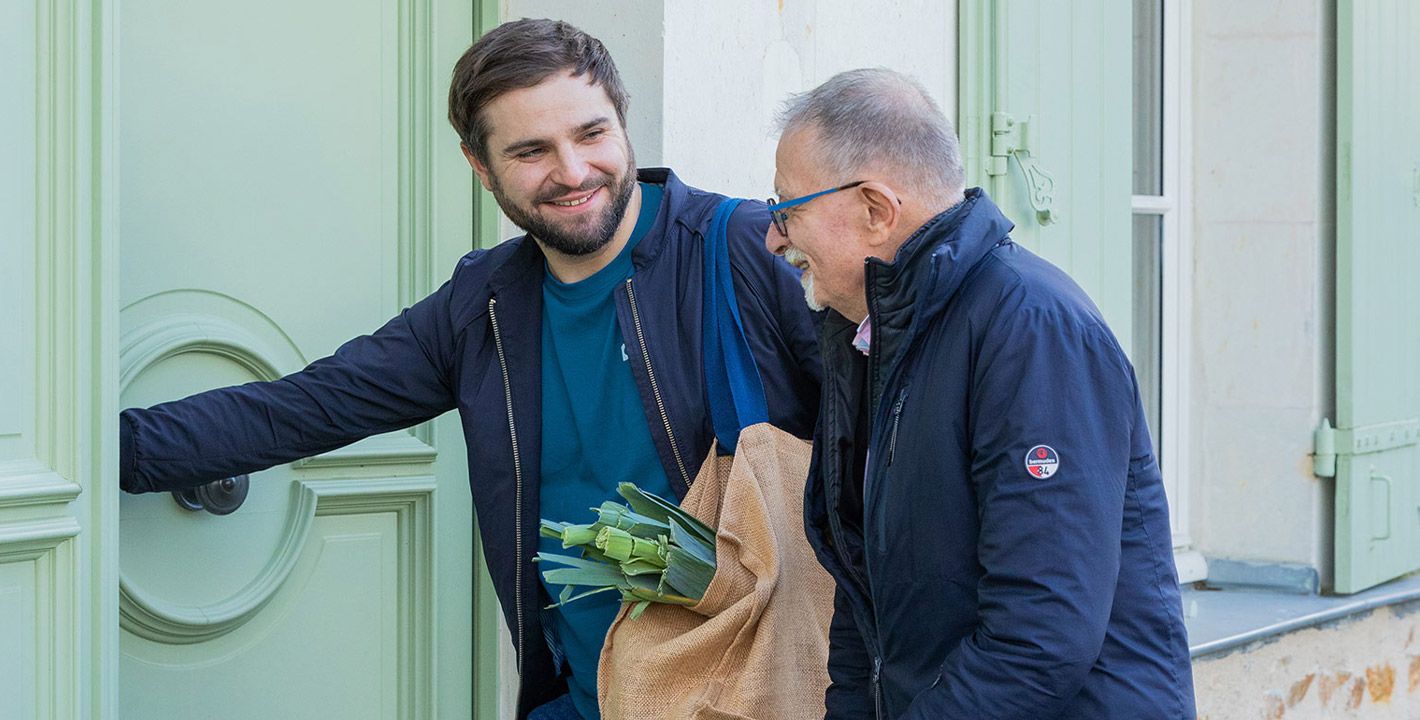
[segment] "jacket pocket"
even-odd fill
[[[879,555],[891,555],[891,545],[897,541],[894,536],[902,531],[898,520],[904,511],[904,483],[914,482],[913,478],[895,478],[893,466],[897,456],[900,431],[909,388],[905,384],[894,396],[886,418],[886,423],[874,444],[874,452],[883,456],[870,454],[865,471],[868,477],[864,478],[865,536],[871,539],[872,550]]]

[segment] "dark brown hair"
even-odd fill
[[[455,65],[449,93],[449,120],[463,142],[481,162],[488,164],[487,138],[490,130],[482,111],[492,101],[508,91],[535,86],[552,75],[568,71],[575,77],[589,75],[589,83],[603,88],[615,109],[620,123],[624,127],[628,96],[612,58],[600,41],[566,22],[546,19],[523,19],[500,25],[484,35],[467,50]]]

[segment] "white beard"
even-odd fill
[[[815,297],[813,276],[808,270],[802,270],[800,279],[804,290],[804,297],[809,308],[814,311],[822,311],[827,308],[817,301]],[[787,248],[784,253],[784,257],[792,266],[807,265],[807,258],[803,253],[795,248]]]

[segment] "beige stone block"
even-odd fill
[[[1238,558],[1309,564],[1315,563],[1319,555],[1318,542],[1331,528],[1320,526],[1318,508],[1326,501],[1329,487],[1311,474],[1311,410],[1305,409],[1230,408],[1202,407],[1196,409],[1192,476],[1198,487],[1198,500],[1191,513],[1196,545],[1206,554]]]
[[[1318,343],[1319,281],[1317,262],[1319,239],[1315,226],[1265,223],[1231,224],[1210,223],[1195,226],[1194,250],[1195,264],[1193,299],[1193,352],[1204,403],[1221,407],[1310,408],[1315,404],[1315,372],[1322,352]]]
[[[1319,35],[1325,7],[1320,0],[1194,0],[1193,24],[1195,32],[1201,36],[1217,37],[1234,36],[1263,37],[1277,37],[1293,35],[1314,36]]]
[[[1216,38],[1200,37],[1194,44],[1193,148],[1195,217],[1197,222],[1293,222],[1318,220],[1323,148],[1329,137],[1323,137],[1323,113],[1328,111],[1321,90],[1322,57],[1319,39],[1300,37],[1236,37]]]

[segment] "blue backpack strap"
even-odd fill
[[[705,236],[703,264],[704,268],[703,333],[704,368],[708,400],[714,431],[720,447],[731,454],[735,451],[739,434],[744,427],[768,421],[767,405],[762,382],[743,328],[734,290],[728,247],[727,231],[730,217],[741,200],[727,197],[718,207]]]

